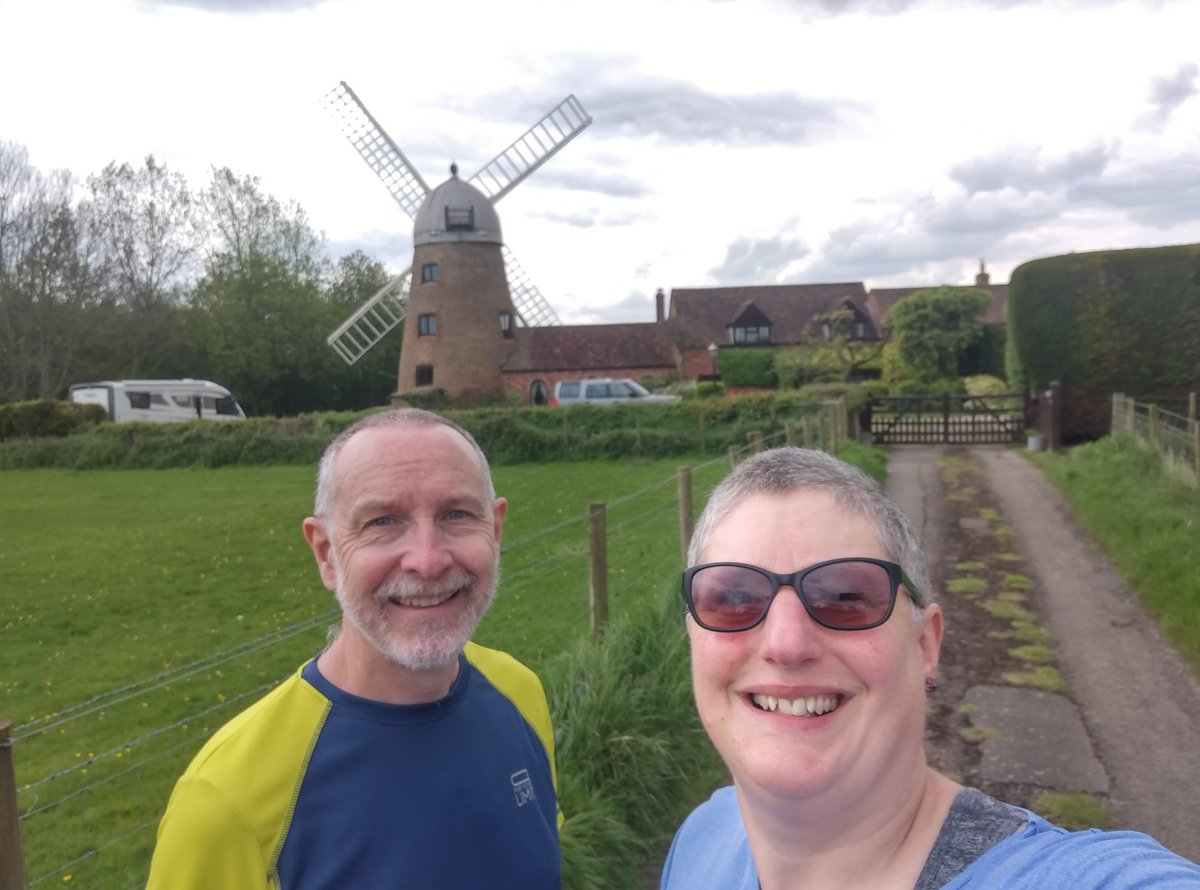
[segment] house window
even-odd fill
[[[770,326],[730,326],[728,332],[730,342],[736,344],[753,344],[770,342]]]
[[[432,366],[426,365],[421,365],[416,367],[415,372],[415,386],[428,386],[433,384],[433,370]]]
[[[866,326],[865,322],[861,320],[854,321],[852,328],[851,339],[865,339],[866,335]]]
[[[422,266],[421,277],[422,283],[436,282],[438,279],[438,263],[427,263]]]
[[[500,328],[505,338],[511,338],[513,335],[513,317],[511,312],[505,311],[499,312],[499,320]]]
[[[418,321],[418,336],[432,336],[437,334],[437,318],[436,314],[420,314]]]

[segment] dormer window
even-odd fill
[[[742,345],[751,345],[771,342],[771,320],[751,301],[744,304],[727,327],[727,336],[729,344]]]
[[[735,344],[753,344],[770,342],[770,327],[766,325],[758,325],[756,326],[731,326],[727,328],[729,342]]]

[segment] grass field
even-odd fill
[[[311,505],[313,473],[304,466],[157,471],[8,471],[0,475],[0,714],[12,718],[28,885],[133,888],[143,884],[158,820],[174,780],[207,735],[319,649],[338,614],[333,596],[322,586],[299,528]],[[635,614],[660,602],[680,568],[675,469],[695,461],[672,459],[654,462],[633,460],[501,467],[494,472],[498,492],[509,499],[500,596],[475,639],[507,650],[538,669],[589,632],[586,507],[594,499],[608,503],[610,611]],[[693,488],[697,508],[728,466],[721,459],[694,467]]]

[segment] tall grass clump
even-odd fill
[[[584,641],[558,659],[545,672],[547,693],[555,723],[560,802],[565,815],[561,838],[566,890],[610,890],[645,886],[644,870],[662,858],[668,841],[686,813],[723,780],[723,768],[697,717],[690,683],[690,662],[681,600],[674,590],[663,594],[653,613],[627,614],[610,623],[600,639]]]
[[[1166,468],[1160,456],[1128,436],[1113,436],[1059,454],[1036,454],[1036,462],[1059,489],[1072,508],[1076,520],[1098,541],[1170,640],[1200,676],[1200,499],[1195,489],[1183,484]]]

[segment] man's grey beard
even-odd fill
[[[352,601],[344,594],[345,580],[339,562],[334,558],[336,594],[344,616],[379,652],[395,664],[414,670],[432,670],[446,667],[456,660],[494,600],[499,580],[498,558],[490,589],[482,590],[477,577],[457,566],[431,582],[400,575],[387,579],[372,592],[369,605],[358,598]],[[469,598],[469,609],[451,618],[419,619],[398,635],[390,634],[382,619],[384,610],[390,602],[428,596],[440,598],[459,590],[456,596]]]

